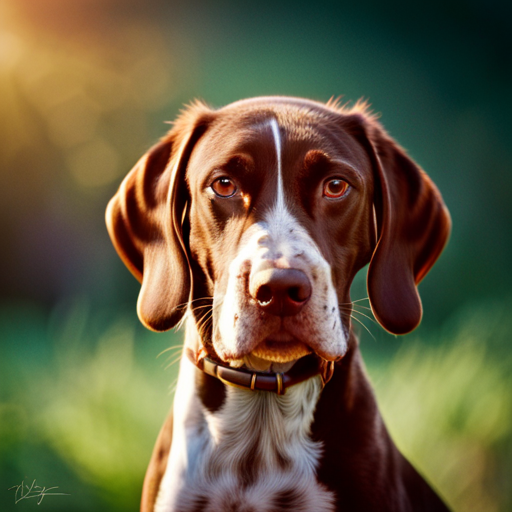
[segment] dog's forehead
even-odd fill
[[[279,138],[279,149],[284,171],[303,160],[309,150],[319,150],[331,159],[345,161],[363,174],[369,166],[369,161],[364,150],[345,127],[343,121],[343,115],[314,102],[284,101],[269,102],[261,101],[241,102],[230,105],[216,112],[216,116],[203,137],[198,143],[192,154],[189,168],[192,172],[191,181],[216,167],[222,167],[234,155],[243,155],[272,166],[277,161],[276,134],[272,128],[272,121],[277,123]]]

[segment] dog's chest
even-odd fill
[[[156,510],[187,512],[203,511],[208,512],[228,511],[233,512],[248,512],[264,510],[279,512],[284,510],[329,512],[333,510],[333,495],[317,482],[316,470],[322,447],[308,436],[320,390],[320,380],[316,377],[289,389],[285,395],[280,397],[271,393],[249,391],[229,388],[224,406],[214,414],[204,410],[185,428],[185,453],[180,454],[184,463],[180,471],[175,471],[174,477],[181,473],[181,483],[175,487],[174,506],[158,508]],[[158,502],[162,503],[164,496],[160,496]],[[163,487],[160,494],[166,494]]]

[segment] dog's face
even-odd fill
[[[146,325],[160,331],[177,323],[189,301],[207,350],[224,361],[263,369],[273,363],[289,363],[313,351],[329,361],[345,354],[350,326],[350,285],[357,271],[371,260],[368,283],[370,300],[376,317],[385,328],[396,333],[408,332],[420,322],[421,308],[415,285],[426,274],[445,244],[449,232],[450,220],[435,186],[363,109],[347,112],[335,107],[302,100],[282,98],[262,98],[239,102],[214,112],[201,105],[192,106],[161,143],[151,150],[130,173],[109,206],[107,217],[111,235],[122,258],[142,283],[138,314]]]
[[[208,283],[205,291],[213,298],[212,339],[214,350],[225,361],[241,360],[250,354],[269,361],[286,362],[299,358],[313,350],[326,359],[332,360],[344,354],[347,344],[350,315],[339,313],[349,311],[349,286],[356,271],[368,261],[375,243],[372,219],[373,178],[370,161],[363,149],[350,135],[342,131],[329,132],[318,111],[304,111],[299,118],[296,111],[266,109],[258,104],[245,107],[243,116],[236,107],[227,112],[222,123],[212,127],[198,142],[190,158],[187,173],[190,196],[190,250],[193,259],[198,262]],[[285,272],[286,268],[300,272]]]

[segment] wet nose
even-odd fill
[[[305,273],[297,269],[274,269],[260,270],[254,274],[250,280],[249,291],[261,309],[271,314],[279,316],[294,316],[300,312],[311,296],[311,284]]]

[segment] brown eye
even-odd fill
[[[349,184],[345,181],[339,178],[335,178],[329,180],[324,183],[323,190],[323,195],[329,198],[339,198],[343,196],[349,188]]]
[[[237,192],[237,188],[234,182],[230,179],[226,177],[222,177],[217,179],[212,183],[211,187],[217,196],[226,198],[232,196]]]

